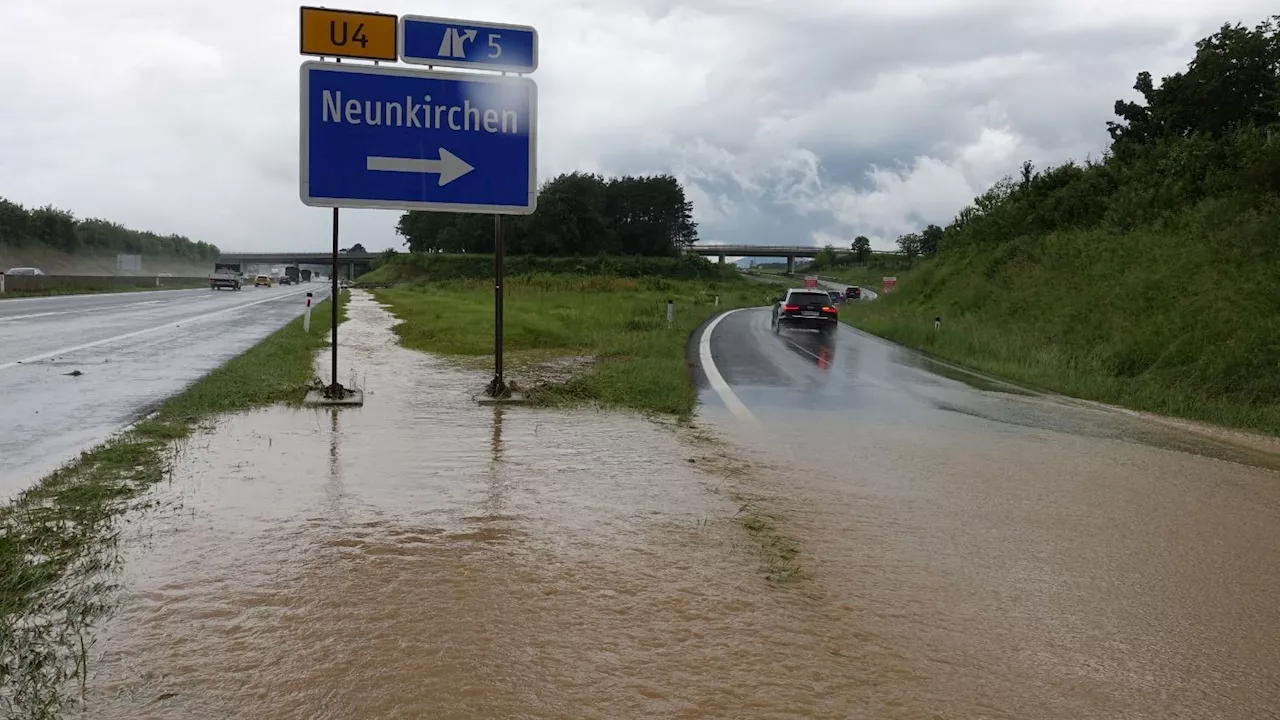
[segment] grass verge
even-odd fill
[[[969,367],[1034,387],[1149,412],[1280,436],[1280,275],[1275,254],[1260,250],[1274,241],[1280,206],[1239,209],[1226,201],[1208,200],[1184,210],[1164,224],[1121,232],[1104,227],[1029,237],[999,247],[945,252],[900,276],[896,291],[841,313],[841,319],[873,334]],[[934,331],[934,316],[942,316],[941,329]]]
[[[684,357],[689,334],[717,310],[768,304],[777,291],[766,285],[741,281],[679,281],[651,278],[533,274],[509,279],[506,285],[504,328],[506,354],[516,379],[539,405],[570,405],[587,403],[672,415],[687,420],[696,406],[696,394]],[[405,347],[449,356],[479,358],[492,354],[494,318],[492,282],[483,280],[455,280],[426,286],[371,291],[402,321],[393,328]],[[587,362],[568,368],[568,378],[541,379],[532,367],[546,367],[545,360],[558,357],[587,358]],[[666,320],[667,299],[674,300],[674,321],[669,327]]]
[[[157,288],[154,283],[131,286],[113,287],[65,288],[51,288],[36,290],[26,290],[6,291],[0,294],[0,300],[8,298],[43,297],[70,295],[99,294],[106,294],[191,289],[207,287],[207,281],[167,284]]]
[[[112,610],[112,571],[119,565],[118,541],[129,511],[146,507],[145,492],[168,475],[173,458],[172,445],[219,414],[272,404],[301,402],[314,375],[314,355],[327,345],[325,323],[305,334],[300,317],[164,403],[148,418],[51,474],[0,509],[0,707],[8,717],[55,718],[75,696],[67,693],[68,681],[84,678],[89,628]],[[316,314],[323,318],[328,308],[326,300],[317,306]],[[340,307],[340,318],[345,316],[345,301]]]

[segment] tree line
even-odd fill
[[[536,211],[530,215],[504,218],[505,248],[512,255],[566,256],[617,255],[674,256],[697,240],[697,223],[692,220],[692,203],[686,199],[683,187],[672,175],[605,177],[595,174],[575,172],[559,175],[540,186]],[[396,229],[413,253],[493,253],[496,222],[490,214],[442,213],[410,211],[401,216]]]
[[[179,258],[195,261],[212,261],[221,254],[217,246],[201,241],[193,241],[181,235],[160,235],[146,231],[137,231],[107,220],[92,218],[79,221],[72,213],[50,206],[28,209],[19,204],[0,198],[0,245],[19,248],[42,245],[67,253],[95,252],[106,253],[110,252]]]
[[[1030,161],[1024,162],[1018,176],[1006,176],[960,211],[945,228],[931,224],[922,231],[899,236],[896,244],[910,256],[924,256],[953,248],[992,246],[1061,229],[1086,229],[1102,226],[1122,232],[1159,221],[1195,203],[1214,197],[1241,203],[1273,202],[1280,191],[1280,14],[1264,20],[1252,29],[1239,24],[1224,24],[1219,31],[1197,42],[1194,57],[1185,70],[1165,77],[1157,84],[1149,72],[1139,72],[1134,87],[1144,101],[1115,101],[1114,112],[1118,120],[1106,123],[1112,142],[1102,158],[1037,170]],[[1268,252],[1280,251],[1280,235],[1273,235]]]

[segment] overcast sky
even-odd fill
[[[683,3],[661,0],[351,1],[345,9],[446,16],[534,25],[540,32],[538,171],[542,178],[577,169],[612,174],[670,172],[681,178],[694,204],[702,241],[847,245],[859,233],[886,249],[898,234],[948,220],[991,183],[1029,159],[1041,166],[1102,153],[1113,101],[1131,95],[1135,74],[1146,69],[1158,77],[1184,68],[1196,41],[1227,21],[1254,25],[1276,7],[1271,0],[704,0]],[[3,0],[6,31],[0,43],[0,196],[30,206],[49,204],[134,227],[211,241],[225,250],[328,249],[331,213],[298,201],[298,3],[271,0]],[[360,241],[372,250],[400,246],[394,211],[344,211],[343,245]]]

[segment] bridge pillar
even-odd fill
[[[794,272],[795,255],[787,255],[787,265],[786,274],[791,276]]]
[[[719,262],[719,264],[723,265],[726,261],[726,257],[723,253],[718,256]]]

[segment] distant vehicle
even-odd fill
[[[212,290],[216,290],[220,288],[228,288],[237,291],[241,289],[241,265],[234,263],[215,263],[214,271],[210,276],[210,285]]]
[[[295,284],[300,282],[300,270],[295,266],[287,266],[285,269],[281,284]],[[288,279],[288,283],[283,282],[284,279]]]
[[[173,277],[173,274],[169,272],[160,272],[157,276],[161,278],[169,278]]]
[[[254,286],[256,287],[261,286],[270,287],[274,284],[270,275],[260,274],[255,277]]]
[[[4,274],[11,276],[40,276],[45,274],[41,269],[32,267],[16,267],[8,269]]]
[[[849,286],[845,292],[846,299],[857,300],[861,298],[861,288],[856,286]]]
[[[844,296],[842,292],[835,290],[831,290],[827,292],[831,299],[832,304],[841,304],[844,300]]]
[[[301,281],[308,283],[312,281],[313,274],[311,270],[307,269],[302,269],[300,272]]]
[[[838,325],[838,312],[828,293],[818,290],[792,288],[775,303],[772,314],[772,328],[776,334],[785,329],[793,329],[802,328],[815,329],[824,334],[835,332]]]
[[[280,285],[290,285],[295,284],[296,281],[287,274],[276,279]]]

